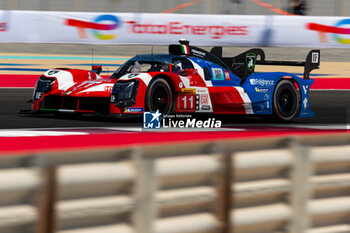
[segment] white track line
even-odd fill
[[[21,129],[4,129],[0,130],[0,137],[28,137],[51,136],[63,136],[86,135],[92,135],[110,133],[114,133],[122,131],[123,133],[142,132],[203,132],[234,131],[238,132],[241,131],[247,131],[246,126],[252,127],[256,126],[259,127],[262,125],[250,124],[248,125],[231,125],[232,128],[228,127],[218,128],[164,128],[157,130],[148,129],[144,129],[140,127],[92,127],[60,128],[43,128]],[[350,130],[350,124],[311,124],[307,125],[289,124],[265,124],[264,127],[271,127],[272,131],[275,128],[284,128],[307,129],[330,130]],[[97,130],[94,132],[85,132],[90,130]],[[108,129],[110,132],[103,131]]]
[[[30,137],[49,136],[60,136],[79,135],[87,135],[90,133],[82,132],[77,132],[57,131],[45,131],[27,130],[3,130],[5,131],[0,131],[0,137]]]
[[[283,128],[287,128],[306,129],[310,129],[329,130],[346,130],[350,129],[350,124],[346,123],[342,124],[310,124],[304,125],[290,124],[282,125],[284,124],[280,124],[268,125],[270,124],[265,125],[265,126],[273,128],[279,127]]]

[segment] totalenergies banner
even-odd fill
[[[97,13],[63,12],[23,11],[0,11],[0,42],[52,43],[77,43],[100,44],[142,44],[165,45],[171,43],[176,43],[179,39],[184,38],[190,41],[194,45],[248,46],[277,46],[328,47],[350,47],[350,18],[332,17],[275,16],[233,15],[210,15],[127,13]]]

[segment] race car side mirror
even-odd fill
[[[92,65],[92,71],[93,71],[97,74],[99,75],[102,71],[102,66],[96,65]]]

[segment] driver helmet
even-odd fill
[[[180,60],[176,60],[178,61],[174,61],[174,72],[175,74],[179,74],[180,73],[182,69],[182,65]]]
[[[133,73],[139,73],[141,70],[141,64],[137,61],[136,61],[131,71]]]

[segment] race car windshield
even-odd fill
[[[114,72],[110,78],[114,79],[118,79],[124,75],[126,74],[133,73],[135,74],[145,72],[168,72],[169,70],[169,65],[165,63],[152,61],[130,61],[121,66]]]

